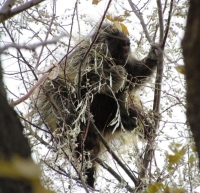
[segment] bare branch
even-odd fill
[[[160,59],[157,68],[156,80],[155,85],[155,89],[154,104],[153,109],[155,113],[155,114],[159,114],[160,101],[161,95],[161,86],[163,74],[163,62],[164,50],[165,44],[167,37],[168,34],[171,17],[172,10],[173,6],[173,0],[171,0],[170,7],[167,24],[165,32],[165,35],[163,39],[163,35],[164,33],[162,9],[160,0],[157,0],[158,10],[159,19],[160,31],[160,42],[161,48],[163,52],[160,57]],[[158,125],[157,126],[158,128]]]
[[[143,17],[141,13],[139,13],[139,12],[136,8],[133,2],[131,1],[133,0],[128,0],[129,3],[132,9],[132,10],[138,18],[139,19],[146,37],[150,44],[152,43],[152,40],[150,36],[145,23]]]
[[[105,169],[113,175],[120,183],[124,184],[126,189],[130,192],[133,192],[134,191],[122,177],[117,174],[113,168],[108,165],[99,158],[97,158],[99,157],[95,158],[95,161],[99,164]]]
[[[164,37],[163,33],[164,35],[164,31],[163,16],[162,5],[160,0],[157,0],[158,15],[159,21],[160,32],[159,41],[160,45],[161,45],[163,41],[163,35]]]
[[[26,59],[19,48],[16,47],[17,50],[19,54],[23,60],[24,62],[29,68],[33,74],[36,80],[38,80],[38,79],[33,69],[33,68]],[[15,43],[15,41],[11,34],[9,29],[6,27],[4,23],[3,24],[3,25],[10,38],[13,43],[14,45]],[[25,83],[24,85],[25,89],[27,90]],[[24,83],[23,76],[22,78],[22,79]]]
[[[48,74],[46,74],[32,87],[28,93],[19,99],[10,103],[11,106],[15,106],[19,104],[29,98],[30,96],[38,86],[39,86],[48,78]]]
[[[10,12],[8,9],[6,13],[2,8],[0,11],[0,23],[1,23],[10,18],[16,15],[17,14],[18,14],[36,5],[37,5],[42,2],[46,0],[33,0],[29,1],[25,3],[24,4],[12,9]]]
[[[172,15],[173,4],[173,0],[171,0],[169,13],[166,27],[165,32],[165,33],[161,47],[164,51],[164,49],[165,45],[169,30],[170,23]]]
[[[29,98],[32,93],[33,93],[35,89],[39,87],[40,85],[44,83],[44,82],[48,77],[50,80],[54,80],[58,75],[60,67],[59,64],[55,64],[57,65],[52,65],[48,70],[44,72],[40,72],[39,74],[43,74],[42,73],[44,74],[38,81],[29,91],[28,93],[19,99],[13,102],[10,103],[12,104],[10,105],[15,106],[19,104]],[[55,69],[52,75],[49,75],[49,71],[50,72],[54,69]]]
[[[10,12],[11,8],[14,6],[16,0],[7,0],[2,7],[1,6],[0,13],[4,12],[2,13],[6,13]],[[0,17],[1,19],[1,15]]]
[[[92,126],[93,130],[94,128],[95,133],[99,138],[108,151],[115,160],[121,167],[126,173],[134,183],[136,187],[139,183],[138,182],[138,180],[134,174],[130,171],[118,157],[112,149],[108,144],[105,139],[101,134],[98,129],[93,122],[91,122]]]
[[[55,18],[55,14],[53,13],[50,24],[48,30],[46,34],[45,41],[47,41],[48,37],[49,34],[54,20]],[[42,47],[40,51],[40,53],[37,60],[37,65],[36,63],[35,69],[37,69],[40,63],[40,60],[43,53],[44,47],[44,45],[42,45]]]
[[[61,38],[65,35],[62,35],[52,40],[50,40],[42,42],[31,44],[32,45],[22,44],[21,45],[19,44],[14,43],[8,44],[6,45],[1,48],[0,49],[0,54],[4,53],[2,52],[8,49],[9,48],[23,49],[28,50],[34,50],[38,47],[50,44],[56,44],[60,38]]]
[[[140,172],[140,178],[144,178],[146,174],[147,169],[152,159],[154,151],[154,145],[156,134],[157,129],[158,131],[160,121],[159,116],[160,109],[161,91],[161,86],[163,74],[163,62],[164,50],[166,39],[168,34],[171,16],[172,10],[173,0],[171,0],[170,9],[169,13],[168,20],[165,32],[165,36],[164,33],[163,14],[161,2],[160,0],[157,0],[158,13],[159,21],[160,32],[159,43],[160,45],[161,53],[160,57],[158,61],[156,77],[155,86],[154,101],[153,106],[155,125],[155,129],[152,134],[152,136],[148,139],[148,143],[147,143],[144,156],[142,162],[143,162],[142,165],[143,166]]]

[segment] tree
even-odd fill
[[[184,118],[184,112],[186,108],[184,97],[185,93],[184,77],[174,69],[181,70],[182,58],[178,37],[183,31],[188,5],[188,0],[168,1],[162,2],[158,0],[155,6],[153,1],[136,2],[130,1],[125,2],[113,1],[109,6],[110,1],[106,2],[92,1],[96,6],[86,1],[72,1],[66,5],[58,8],[60,1],[34,1],[18,6],[17,1],[6,1],[3,5],[8,7],[9,11],[0,11],[0,21],[7,21],[2,23],[3,45],[0,51],[3,55],[3,59],[5,67],[5,75],[18,81],[20,87],[18,97],[15,91],[7,88],[10,97],[14,99],[13,106],[21,103],[17,111],[25,128],[25,134],[29,139],[31,146],[41,163],[44,174],[42,180],[46,187],[54,188],[58,192],[75,191],[77,185],[84,188],[87,193],[91,190],[79,178],[79,173],[75,171],[79,165],[66,157],[67,148],[60,144],[52,143],[53,133],[41,123],[39,124],[29,111],[30,102],[26,100],[38,86],[42,85],[43,81],[50,76],[45,73],[53,69],[56,76],[56,69],[51,64],[59,64],[59,55],[60,49],[66,57],[82,39],[82,32],[93,27],[96,23],[89,18],[88,14],[83,13],[84,7],[91,6],[91,11],[107,6],[105,10],[109,8],[108,12],[104,11],[108,20],[129,31],[135,54],[139,58],[147,53],[151,42],[160,42],[163,52],[156,75],[156,82],[154,90],[154,80],[150,81],[140,92],[145,103],[146,112],[149,108],[154,116],[156,130],[156,135],[147,141],[141,142],[135,139],[135,135],[128,133],[124,137],[109,144],[109,152],[119,155],[115,157],[107,153],[107,163],[103,157],[96,160],[103,168],[103,174],[110,173],[108,178],[102,174],[100,165],[97,180],[97,188],[103,191],[130,192],[142,190],[152,192],[182,191],[186,190],[193,192],[198,189],[199,183],[196,156],[189,130]],[[6,64],[9,57],[18,65],[14,73],[9,73]],[[114,147],[124,144],[124,140],[126,141],[124,150]],[[27,34],[28,38],[22,41],[22,34]],[[100,22],[106,19],[100,15]],[[8,5],[16,5],[13,9]],[[163,59],[165,67],[163,75]],[[121,164],[122,170],[116,163]],[[154,97],[150,93],[155,92]],[[20,97],[22,91],[24,96]],[[164,148],[165,144],[169,148]],[[102,186],[105,181],[106,186]],[[108,162],[109,158],[113,161]]]
[[[0,192],[9,193],[15,192],[20,193],[51,193],[51,192],[46,190],[41,186],[39,177],[40,173],[39,166],[36,165],[31,158],[31,150],[27,138],[23,134],[23,127],[19,120],[18,116],[11,106],[9,106],[6,96],[6,93],[2,79],[2,75],[1,60],[0,63],[0,107],[2,111],[0,114],[0,164],[1,165],[0,172]]]
[[[0,115],[1,124],[0,129],[0,161],[1,165],[0,174],[0,191],[3,192],[7,193],[16,192],[21,192],[23,193],[28,192],[32,192],[32,187],[31,182],[22,178],[22,179],[19,178],[20,174],[18,173],[16,178],[14,178],[14,179],[10,177],[8,171],[6,172],[7,167],[14,168],[11,161],[16,159],[14,157],[16,154],[25,160],[29,158],[30,160],[31,153],[30,146],[29,148],[28,140],[23,136],[22,132],[23,128],[16,114],[13,110],[8,104],[6,97],[5,91],[2,80],[2,71],[0,67],[0,89],[1,87],[0,96],[0,106],[3,111]],[[15,125],[14,129],[13,130],[13,125]]]
[[[200,158],[200,144],[199,140],[200,136],[200,131],[198,122],[199,118],[199,109],[200,111],[199,104],[199,97],[198,97],[200,89],[198,82],[199,82],[199,72],[200,60],[198,55],[199,51],[200,39],[199,33],[200,35],[200,11],[199,13],[200,6],[200,2],[198,1],[190,0],[190,7],[188,13],[187,23],[184,38],[182,42],[183,51],[185,66],[186,82],[187,88],[186,86],[187,93],[186,97],[187,103],[187,118],[193,135],[196,146],[196,150]]]

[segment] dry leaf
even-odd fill
[[[92,4],[96,5],[102,0],[93,0],[92,3]]]
[[[183,65],[178,65],[176,68],[176,69],[180,74],[184,74],[185,76],[185,66]]]
[[[124,24],[120,23],[122,24],[120,24],[123,31],[126,35],[129,35],[129,32],[127,28]]]

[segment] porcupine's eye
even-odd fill
[[[128,57],[128,55],[130,51],[130,42],[129,40],[125,41],[126,40],[121,40],[119,44],[118,45],[118,49],[116,49],[114,57],[116,61],[116,64],[119,65],[123,65],[125,64]]]

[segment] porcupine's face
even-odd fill
[[[109,51],[112,57],[115,61],[116,65],[122,65],[122,66],[126,64],[127,59],[130,52],[130,41],[126,34],[122,32],[117,29],[113,29],[112,27],[108,27],[103,30],[102,37],[103,35],[108,46]],[[100,35],[101,37],[101,34]]]

